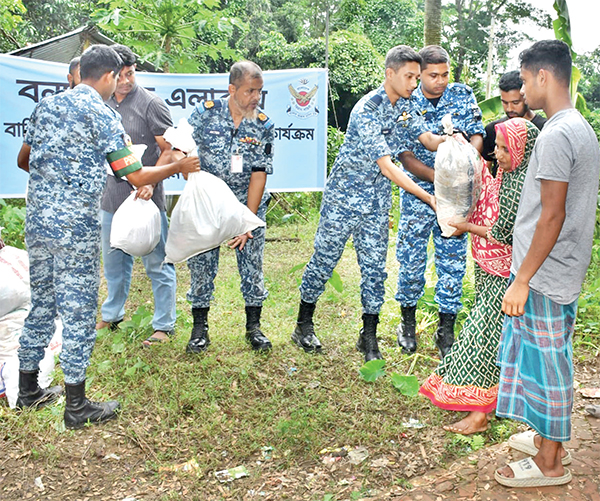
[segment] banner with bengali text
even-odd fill
[[[275,124],[274,173],[268,177],[267,188],[271,191],[321,191],[325,185],[326,171],[327,124],[327,70],[317,68],[287,70],[265,71],[261,107]],[[5,55],[0,56],[0,198],[16,198],[25,196],[28,175],[17,167],[16,158],[21,147],[29,118],[36,104],[44,97],[67,89],[67,65],[63,64]],[[151,90],[164,99],[170,110],[175,125],[183,117],[188,118],[198,102],[205,99],[214,100],[227,94],[228,74],[164,74],[137,72],[136,78],[137,83]],[[183,190],[184,179],[172,178],[165,181],[165,188],[168,194],[177,194]]]

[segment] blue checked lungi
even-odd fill
[[[552,441],[563,442],[569,441],[571,436],[571,418],[573,399],[572,335],[574,330],[577,306],[577,300],[567,305],[561,305],[540,294],[530,290],[523,315],[516,317],[505,317],[497,362],[501,369],[496,415],[502,417],[506,417],[525,422],[544,438]]]

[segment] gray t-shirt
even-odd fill
[[[154,136],[162,136],[168,127],[173,125],[169,109],[165,103],[159,96],[136,84],[119,104],[113,95],[106,103],[122,116],[122,123],[133,144],[146,144],[147,148],[142,159],[142,165],[147,166],[155,166],[161,152]],[[103,194],[101,208],[108,212],[114,213],[129,195],[133,188],[128,182],[109,175],[106,184]],[[159,182],[155,186],[152,199],[161,211],[165,211],[165,199],[163,183]]]
[[[528,252],[541,212],[541,180],[568,182],[568,187],[565,207],[566,217],[557,241],[549,255],[530,281],[531,289],[560,304],[569,304],[577,299],[590,261],[596,212],[600,171],[600,151],[597,138],[593,130],[576,109],[566,109],[557,113],[548,120],[538,138],[531,157],[521,197],[514,229],[512,273],[516,273]]]

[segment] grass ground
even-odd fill
[[[18,414],[0,405],[0,499],[130,499],[198,500],[237,499],[305,499],[315,501],[358,499],[395,486],[408,486],[412,477],[448,463],[455,457],[507,437],[516,427],[508,421],[495,421],[490,431],[470,439],[446,433],[439,426],[456,416],[436,408],[420,397],[405,397],[392,386],[389,373],[415,374],[421,383],[435,367],[437,354],[431,340],[437,317],[431,306],[430,287],[418,314],[420,336],[419,356],[402,355],[396,345],[395,329],[401,317],[394,297],[397,269],[393,237],[390,243],[386,297],[379,328],[381,350],[386,360],[386,376],[368,384],[359,375],[363,357],[355,350],[361,316],[358,266],[350,243],[337,269],[344,287],[341,293],[329,285],[315,312],[316,330],[326,349],[322,355],[305,354],[290,342],[299,300],[297,288],[303,270],[290,271],[309,260],[317,221],[275,226],[268,228],[264,271],[270,295],[264,305],[262,327],[274,345],[270,355],[253,354],[244,340],[244,308],[233,251],[223,248],[216,291],[209,317],[212,345],[203,357],[184,354],[191,326],[190,306],[184,297],[190,278],[186,265],[177,265],[178,285],[176,338],[169,344],[143,349],[141,343],[151,332],[152,292],[140,262],[136,263],[126,318],[131,320],[121,331],[100,332],[88,374],[89,396],[100,400],[110,398],[120,399],[123,410],[117,422],[73,432],[62,427],[62,403],[41,411]],[[356,465],[336,459],[322,449],[344,447],[349,450],[365,446],[369,457]],[[215,477],[216,471],[244,465],[250,476],[222,484]],[[37,476],[45,483],[45,491],[34,486]],[[405,426],[413,417],[423,428]],[[473,289],[466,287],[466,303]]]

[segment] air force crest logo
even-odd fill
[[[297,116],[300,118],[305,119],[316,115],[320,112],[316,107],[316,100],[315,98],[319,87],[315,85],[311,88],[307,79],[301,79],[299,86],[295,87],[291,84],[289,84],[288,88],[291,95],[290,100],[290,105],[286,111],[288,114]]]

